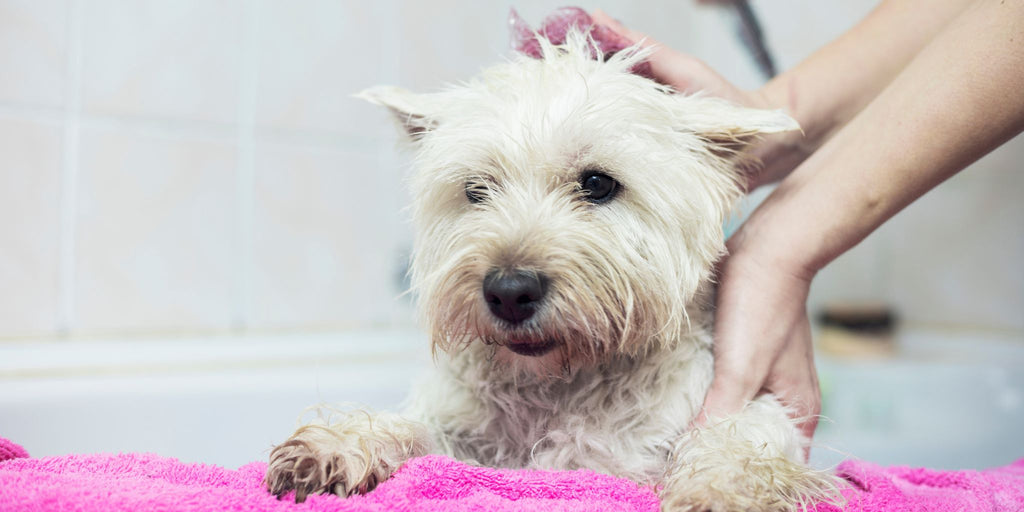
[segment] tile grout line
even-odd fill
[[[59,336],[66,337],[72,332],[75,323],[76,247],[76,226],[79,173],[80,132],[83,43],[83,7],[82,0],[71,0],[68,27],[68,65],[65,78],[67,99],[65,108],[61,189],[60,233],[58,262],[59,302],[56,328]]]
[[[19,119],[42,123],[49,123],[63,126],[66,116],[66,108],[62,107],[52,107],[29,105],[0,101],[0,118]]]
[[[246,2],[243,7],[242,67],[239,76],[239,95],[237,107],[236,179],[235,184],[235,231],[233,235],[234,245],[232,258],[235,262],[232,279],[230,328],[235,331],[245,331],[248,327],[248,316],[252,286],[252,266],[251,255],[253,244],[254,189],[255,185],[254,155],[255,141],[254,129],[256,82],[258,73],[256,59],[256,46],[259,29],[258,10],[261,4],[256,2]]]
[[[223,124],[183,120],[109,114],[96,114],[79,112],[76,118],[80,127],[104,129],[127,128],[150,136],[170,138],[183,138],[219,142],[236,142],[240,140],[237,124],[245,116],[236,114],[235,124]],[[280,129],[266,127],[256,128],[253,121],[250,131],[253,143],[263,143],[276,146],[298,147],[340,152],[357,152],[365,149],[367,145],[388,142],[387,148],[392,152],[396,149],[390,145],[391,140],[383,138],[379,135],[342,135],[332,132]],[[44,123],[64,124],[70,107],[43,107],[0,101],[0,118],[24,119]]]

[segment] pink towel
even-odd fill
[[[392,478],[367,495],[344,499],[334,496],[312,495],[302,505],[274,498],[261,484],[267,464],[258,461],[234,470],[203,464],[189,464],[151,454],[77,455],[30,459],[20,447],[0,437],[0,511],[137,511],[150,510],[231,511],[337,511],[342,512],[429,511],[618,511],[657,512],[660,505],[653,491],[622,479],[587,471],[548,471],[502,470],[469,466],[440,455],[409,460]],[[1006,467],[985,471],[939,471],[903,468],[882,468],[868,463],[847,461],[839,467],[839,474],[852,484],[844,492],[848,500],[847,511],[1024,511],[1024,459]],[[816,512],[835,512],[837,507],[821,503]]]
[[[28,453],[21,446],[1,437],[0,438],[0,462],[10,459],[28,457]]]
[[[842,491],[848,502],[843,511],[940,512],[948,511],[967,512],[997,511],[1016,512],[1024,511],[1024,458],[1010,465],[979,472],[974,470],[952,471],[933,470],[921,468],[897,467],[883,468],[864,461],[844,461],[837,469],[837,474],[851,485]],[[819,504],[815,512],[835,512],[842,509],[828,504]]]
[[[655,493],[630,481],[588,471],[519,471],[472,467],[442,456],[428,456],[409,461],[394,476],[367,495],[345,499],[330,495],[312,495],[303,503],[277,499],[261,484],[267,464],[255,462],[234,470],[203,464],[189,464],[151,454],[129,454],[71,455],[38,459],[14,458],[0,462],[0,512],[39,511],[68,512],[171,510],[206,511],[244,511],[433,512],[476,511],[658,512],[659,502]],[[16,446],[0,438],[0,451],[5,444]]]

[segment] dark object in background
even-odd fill
[[[886,357],[895,354],[895,345],[893,336],[897,322],[896,316],[890,307],[880,303],[833,303],[825,306],[823,310],[817,314],[816,320],[821,329],[818,338],[818,347],[822,352],[837,356],[868,357]]]
[[[702,3],[718,5],[729,8],[734,14],[737,34],[744,46],[748,51],[766,80],[773,78],[777,73],[773,59],[765,43],[763,33],[758,19],[748,0],[702,0]]]

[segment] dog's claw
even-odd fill
[[[330,427],[322,425],[308,425],[300,429],[292,438],[273,449],[264,482],[269,492],[281,498],[293,489],[296,503],[302,503],[310,494],[329,493],[344,497],[372,491],[378,484],[386,480],[402,462],[426,451],[424,441],[426,437],[419,425],[400,418],[386,415],[371,416],[360,410],[344,417]]]
[[[319,463],[313,451],[301,440],[292,439],[274,449],[271,455],[271,459],[265,479],[268,490],[280,500],[290,491],[295,490],[295,503],[303,503],[309,494],[326,491],[325,485],[321,483]]]

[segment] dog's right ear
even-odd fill
[[[400,123],[411,140],[415,142],[437,126],[437,122],[428,112],[426,98],[399,87],[387,86],[377,86],[363,91],[355,95],[356,97],[388,108]]]

